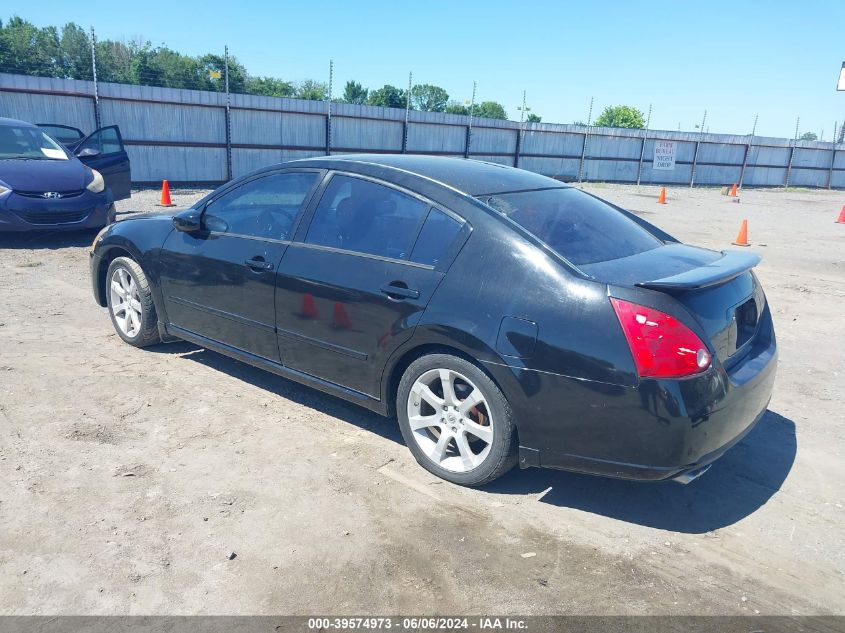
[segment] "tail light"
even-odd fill
[[[711,365],[711,356],[701,339],[688,328],[673,317],[658,310],[615,298],[610,298],[630,348],[638,373],[640,377],[675,378],[688,376],[705,371]]]

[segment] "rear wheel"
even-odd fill
[[[109,266],[106,278],[106,293],[110,317],[117,333],[126,342],[137,347],[145,347],[160,342],[157,324],[157,318],[148,281],[143,271],[135,261],[127,257],[116,257]]]
[[[442,478],[461,485],[480,486],[497,478],[516,465],[517,448],[511,409],[499,388],[480,368],[465,359],[448,354],[431,354],[414,361],[405,372],[400,382],[397,395],[397,411],[401,430],[406,443],[420,465]]]

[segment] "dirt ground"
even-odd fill
[[[751,250],[764,256],[758,272],[772,306],[781,352],[778,378],[770,410],[755,430],[694,484],[638,484],[544,470],[516,470],[484,490],[468,490],[437,480],[415,464],[394,422],[193,345],[178,343],[141,351],[120,342],[105,311],[94,304],[87,270],[91,234],[0,237],[0,614],[594,614],[845,614],[845,413],[845,225],[833,223],[845,199],[843,192],[744,191],[738,205],[711,189],[670,188],[668,205],[656,205],[657,188],[591,185],[587,189],[631,209],[688,243],[729,249],[742,219],[748,218]],[[142,191],[120,205],[121,213],[152,208],[157,192]],[[203,192],[175,191],[175,202],[186,206]]]

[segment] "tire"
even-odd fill
[[[401,431],[406,444],[419,464],[428,471],[452,483],[467,486],[481,486],[503,475],[517,463],[517,442],[512,411],[503,393],[487,374],[473,363],[451,354],[435,353],[418,358],[404,372],[397,391],[396,409]],[[447,393],[445,384],[451,384],[451,393]]]
[[[110,263],[106,276],[106,294],[109,314],[115,330],[122,340],[129,344],[141,348],[161,342],[158,329],[156,312],[147,278],[140,266],[129,257],[117,257]],[[132,301],[127,305],[125,298],[128,294]],[[120,292],[113,286],[113,282],[118,284]]]

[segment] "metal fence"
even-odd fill
[[[152,184],[166,178],[173,183],[214,185],[267,165],[303,157],[351,153],[407,153],[470,157],[523,168],[566,181],[590,181],[697,186],[720,186],[737,183],[743,186],[845,188],[845,144],[754,136],[625,129],[473,118],[468,116],[285,98],[105,83],[87,81],[0,74],[0,116],[36,122],[70,125],[90,133],[96,126],[119,125],[132,162],[133,183]],[[653,169],[654,143],[661,140],[675,141],[675,168],[667,171]]]

